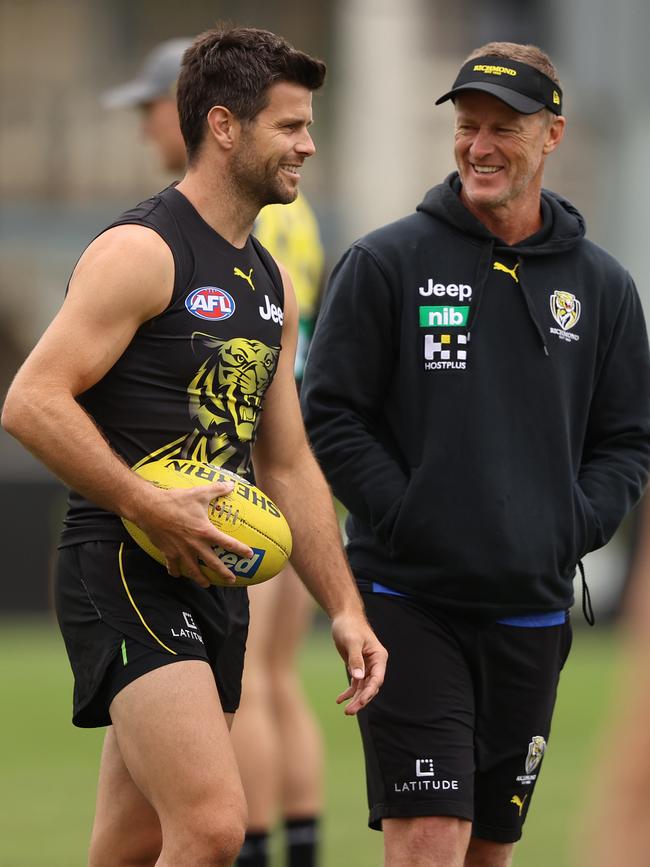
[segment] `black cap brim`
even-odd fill
[[[482,91],[494,96],[505,103],[518,112],[527,115],[536,113],[545,107],[544,103],[533,99],[509,88],[488,82],[477,81],[460,85],[454,88],[436,100],[436,106],[455,97],[458,93],[470,90]]]

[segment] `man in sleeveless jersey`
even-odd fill
[[[306,422],[316,453],[338,498],[348,507],[348,555],[372,625],[391,656],[382,694],[359,717],[365,753],[371,828],[384,830],[385,867],[509,867],[526,818],[545,756],[560,672],[570,648],[574,576],[582,556],[606,543],[647,484],[650,450],[650,369],[647,334],[638,294],[630,275],[614,258],[585,238],[584,219],[567,200],[541,187],[546,160],[562,142],[565,126],[558,73],[546,54],[531,44],[490,43],[469,54],[452,87],[437,102],[454,101],[457,171],[427,192],[415,212],[356,241],[335,269],[312,344],[303,389]]]
[[[337,698],[354,715],[375,695],[383,679],[385,652],[368,626],[339,542],[338,526],[328,490],[306,443],[293,378],[298,313],[290,281],[250,232],[261,206],[295,199],[303,162],[315,151],[309,132],[312,92],[322,84],[326,67],[269,32],[246,28],[223,28],[202,34],[186,52],[178,85],[179,116],[188,154],[188,169],[182,181],[128,211],[89,245],[74,270],[62,308],[15,378],[3,407],[2,424],[72,488],[61,542],[56,585],[57,613],[75,677],[73,722],[82,726],[108,725],[101,765],[96,814],[89,856],[90,867],[231,865],[240,850],[246,825],[246,805],[227,728],[238,703],[247,621],[246,590],[210,586],[198,567],[200,560],[230,581],[234,575],[218,556],[219,548],[249,558],[250,548],[215,529],[206,516],[209,502],[230,488],[222,483],[191,490],[158,490],[129,469],[160,458],[196,459],[252,476],[283,510],[293,530],[296,570],[331,618],[334,641],[350,672],[351,686]],[[140,526],[167,557],[165,570],[129,541],[118,515]]]
[[[249,594],[250,621],[240,703],[231,735],[248,807],[248,826],[245,842],[236,864],[240,867],[266,867],[270,859],[269,833],[278,819],[282,822],[289,867],[312,867],[317,862],[323,795],[323,744],[319,727],[302,688],[297,667],[299,649],[311,623],[314,601],[290,564],[274,580],[255,587]],[[291,204],[269,204],[260,211],[252,231],[268,251],[287,269],[296,295],[299,320],[294,375],[299,386],[301,380],[321,292],[324,267],[324,253],[316,216],[301,191]],[[176,100],[176,87],[184,52],[191,45],[191,39],[177,38],[160,43],[146,56],[135,78],[104,93],[102,102],[108,108],[138,108],[144,138],[152,145],[162,168],[177,177],[183,174],[186,162],[185,145],[180,128]]]

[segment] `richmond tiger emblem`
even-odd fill
[[[244,473],[250,462],[250,448],[259,420],[264,395],[274,376],[281,348],[268,346],[259,341],[245,338],[219,339],[197,331],[192,336],[192,347],[195,354],[205,356],[202,364],[187,388],[189,416],[192,429],[184,436],[164,446],[141,461],[136,466],[163,458],[181,458],[228,467],[238,473]],[[238,466],[229,466],[238,453],[240,456]]]
[[[527,755],[525,762],[525,770],[526,774],[530,774],[537,768],[541,761],[546,750],[546,742],[543,736],[533,736],[529,744]]]
[[[581,303],[572,293],[561,290],[555,290],[550,297],[550,306],[553,317],[564,331],[572,329],[579,320],[581,311]]]

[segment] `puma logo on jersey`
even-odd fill
[[[521,817],[524,806],[526,800],[529,794],[525,794],[522,801],[519,796],[515,795],[511,798],[510,803],[518,807],[519,816]]]
[[[255,287],[252,280],[253,268],[250,269],[248,275],[243,272],[240,268],[236,267],[234,269],[234,275],[240,277],[246,281],[255,292]]]
[[[512,277],[515,282],[520,283],[516,273],[519,267],[519,263],[512,269],[510,269],[501,263],[496,260],[493,264],[493,270],[503,272],[507,274]]]

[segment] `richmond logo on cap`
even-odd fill
[[[224,320],[231,317],[235,311],[235,301],[229,293],[217,287],[207,286],[198,288],[188,295],[185,302],[186,309],[193,315],[204,320]]]
[[[477,64],[473,66],[473,71],[479,71],[486,74],[499,75],[506,74],[512,76],[516,76],[518,72],[514,69],[498,65]]]

